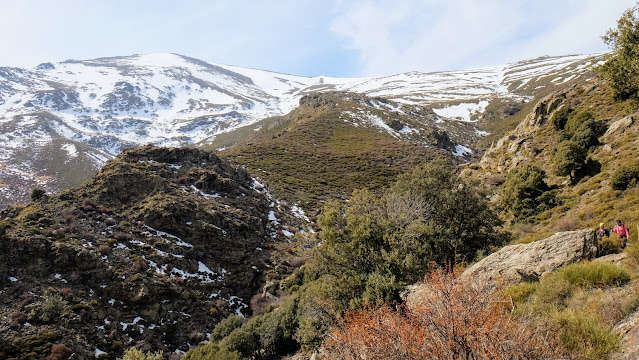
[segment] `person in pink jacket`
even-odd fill
[[[627,241],[629,237],[629,231],[627,227],[620,221],[622,220],[616,220],[616,225],[612,230],[612,232],[616,233],[618,236],[622,241],[622,248],[625,248]]]

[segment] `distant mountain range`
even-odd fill
[[[0,67],[0,207],[27,200],[30,188],[39,186],[53,192],[78,185],[87,180],[108,160],[126,148],[150,143],[167,146],[210,145],[218,135],[256,123],[264,118],[283,115],[294,109],[304,95],[329,91],[342,91],[360,93],[370,98],[370,108],[384,107],[402,114],[412,105],[431,109],[438,130],[447,131],[450,124],[470,123],[471,128],[486,112],[487,107],[495,100],[524,103],[557,87],[570,84],[571,80],[586,79],[591,76],[590,69],[604,58],[602,54],[546,57],[504,65],[461,71],[427,73],[413,72],[378,78],[364,78],[304,77],[225,65],[219,65],[176,54],[150,54],[42,64],[33,69]],[[457,140],[457,145],[472,148],[474,139]],[[486,133],[477,128],[477,134],[483,137]],[[389,131],[380,123],[379,131]],[[453,153],[460,147],[449,147]]]

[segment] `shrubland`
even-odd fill
[[[310,351],[317,348],[338,318],[347,312],[365,307],[400,303],[399,295],[405,286],[420,280],[427,271],[431,263],[443,265],[461,259],[471,260],[494,247],[502,244],[506,236],[497,230],[500,221],[476,186],[457,176],[451,168],[441,163],[419,165],[414,171],[403,175],[378,197],[367,190],[356,191],[348,203],[331,202],[324,207],[319,220],[322,244],[313,250],[306,265],[290,278],[289,294],[276,309],[243,322],[230,318],[222,322],[212,333],[211,342],[203,347],[207,349],[215,347],[238,352],[243,358],[266,358],[299,350]],[[200,359],[200,350],[192,350],[187,356],[191,359]]]

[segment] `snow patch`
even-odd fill
[[[441,117],[446,118],[468,122],[472,122],[477,121],[470,119],[474,116],[479,115],[484,112],[485,109],[489,102],[485,100],[483,100],[476,103],[463,103],[452,105],[442,108],[434,108],[432,109],[435,113]]]

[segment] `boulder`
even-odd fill
[[[597,249],[597,238],[594,230],[589,229],[556,233],[549,238],[526,244],[520,244],[507,246],[483,259],[469,268],[461,274],[460,278],[487,287],[506,286],[528,281],[538,281],[542,275],[574,262],[595,257]]]
[[[618,352],[614,354],[611,358],[617,360],[635,359],[639,358],[639,311],[625,319],[614,328],[614,331],[621,337],[620,344],[620,348]]]
[[[603,136],[604,140],[620,132],[622,132],[627,128],[631,126],[634,122],[634,120],[633,116],[629,115],[612,123],[608,128],[604,135]]]

